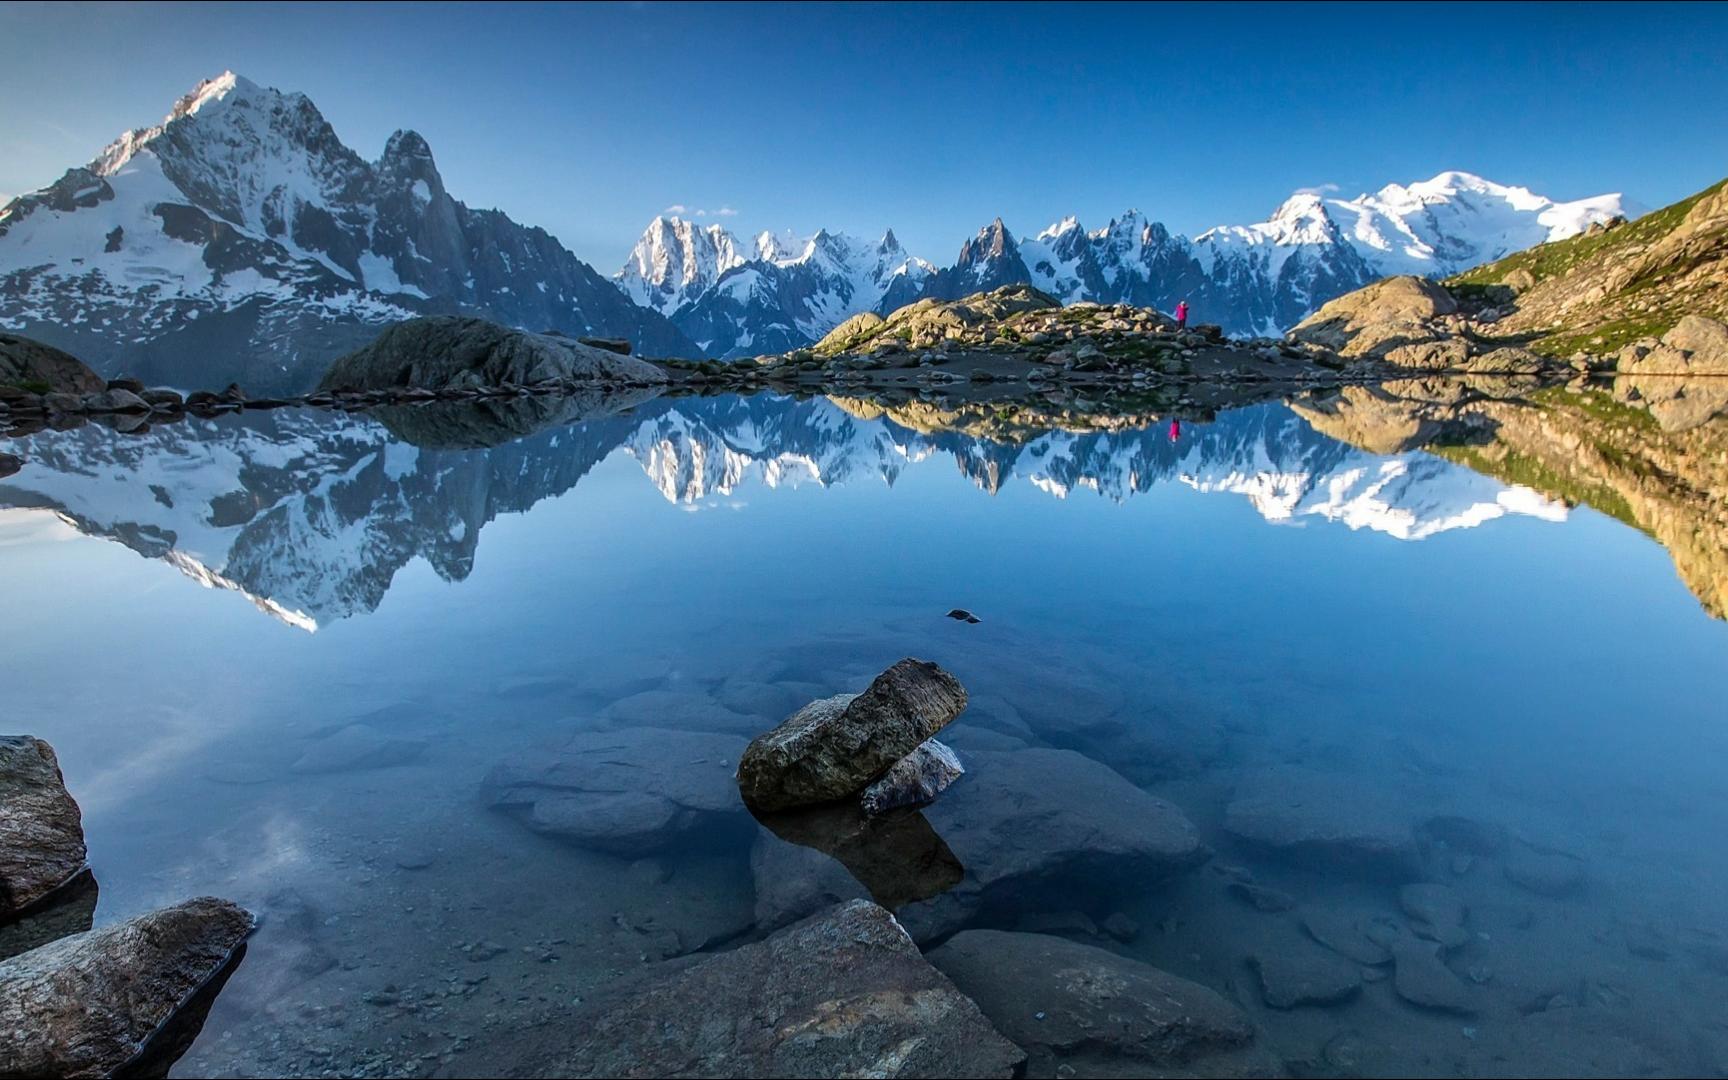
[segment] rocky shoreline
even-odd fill
[[[813,348],[736,363],[632,358],[627,342],[515,331],[476,319],[437,315],[396,324],[370,345],[336,361],[317,389],[301,395],[254,397],[238,385],[183,394],[126,377],[103,379],[72,356],[26,339],[0,334],[0,430],[19,435],[98,422],[128,434],[193,417],[292,407],[353,411],[436,404],[479,404],[610,392],[844,394],[896,392],[995,400],[1047,395],[1145,395],[1168,401],[1357,385],[1410,374],[1517,373],[1551,377],[1573,373],[1568,366],[1504,347],[1486,358],[1437,342],[1454,328],[1433,326],[1439,304],[1423,294],[1414,306],[1395,279],[1353,295],[1342,319],[1330,304],[1285,340],[1231,341],[1212,327],[1181,328],[1153,309],[1083,304],[1064,307],[1028,286],[1010,286],[949,303],[920,302],[890,316],[850,319]],[[1384,347],[1395,336],[1403,348]]]

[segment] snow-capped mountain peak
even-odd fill
[[[634,302],[668,315],[714,284],[724,272],[747,261],[734,236],[720,225],[701,226],[677,216],[655,216],[638,241],[623,269],[614,276],[614,281]]]
[[[754,256],[704,262],[701,273],[679,276],[688,260],[646,258],[645,252],[656,248],[650,239],[662,222],[656,219],[615,281],[628,296],[664,312],[709,355],[730,358],[782,351],[809,343],[845,319],[864,311],[897,307],[916,299],[933,268],[925,261],[907,255],[890,228],[875,243],[823,228],[809,235],[763,231],[753,239]],[[741,253],[743,246],[720,226],[709,226],[715,252]]]
[[[347,147],[307,96],[266,88],[228,71],[184,95],[158,124],[125,132],[86,166],[71,169],[57,182],[0,207],[0,325],[70,350],[110,376],[124,371],[162,383],[192,388],[238,381],[256,393],[308,389],[333,357],[372,338],[382,323],[432,311],[463,311],[524,328],[624,337],[649,354],[690,354],[694,347],[659,314],[634,304],[545,232],[520,225],[497,210],[473,211],[446,193],[428,144],[412,131],[397,131],[374,163]]]

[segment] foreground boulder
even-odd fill
[[[497,765],[484,780],[481,794],[492,807],[518,815],[533,830],[588,849],[635,857],[720,831],[735,831],[746,838],[754,825],[740,802],[732,774],[746,741],[737,735],[635,727],[617,731],[578,733],[551,747],[518,754]]]
[[[461,316],[429,316],[396,323],[367,346],[335,360],[319,385],[319,391],[376,390],[409,387],[427,389],[535,384],[563,380],[625,384],[653,384],[666,382],[665,373],[650,363],[606,349],[596,348],[566,337],[518,330],[477,318]]]
[[[55,1077],[162,1076],[186,1050],[199,1031],[212,1001],[239,959],[254,922],[250,913],[222,899],[198,898],[105,928],[63,938],[0,963],[0,1077]]]
[[[15,917],[79,874],[85,865],[86,853],[79,807],[67,790],[53,750],[45,741],[28,736],[0,736],[0,923]]]
[[[964,710],[968,696],[958,680],[935,664],[907,658],[880,674],[862,694],[836,696],[809,703],[776,728],[752,741],[740,759],[737,778],[744,800],[754,809],[769,812],[857,797],[868,785],[922,745]]]
[[[81,361],[70,354],[32,339],[0,331],[0,385],[13,385],[38,393],[98,394],[108,389],[107,382]]]
[[[1255,1045],[1255,1029],[1239,1008],[1208,988],[1105,950],[1048,935],[971,929],[956,935],[929,954],[929,961],[977,1004],[992,1024],[1029,1054],[1029,1075],[1134,1076],[1138,1075],[1279,1076],[1277,1063]]]
[[[854,900],[762,941],[617,988],[575,1015],[546,1028],[513,1034],[501,1073],[580,1077],[759,1077],[924,1076],[1005,1077],[1016,1075],[1026,1056],[992,1027],[976,1006],[926,960],[888,912],[869,902]]]

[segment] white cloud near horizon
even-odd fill
[[[700,218],[712,216],[717,217],[733,217],[738,215],[739,211],[728,205],[724,205],[712,210],[704,208],[694,208],[684,204],[673,204],[663,209],[663,214]]]
[[[1335,194],[1341,191],[1340,185],[1328,182],[1322,184],[1304,187],[1295,188],[1295,194],[1327,195]]]

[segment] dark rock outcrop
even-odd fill
[[[1014,1076],[1026,1056],[992,1027],[973,1002],[921,956],[910,938],[885,910],[866,901],[852,901],[751,945],[618,987],[557,1025],[512,1034],[501,1065],[507,1073],[577,1077],[629,1077]]]
[[[908,658],[890,667],[861,694],[836,696],[809,703],[775,729],[752,740],[739,762],[738,782],[745,801],[754,809],[771,812],[854,797],[935,734],[964,709],[968,698],[959,681],[935,664]]]
[[[403,321],[382,332],[371,344],[335,360],[319,384],[320,391],[377,390],[405,387],[431,389],[534,384],[564,380],[619,385],[645,385],[665,382],[665,374],[653,365],[608,349],[596,348],[562,336],[517,330],[478,318],[458,316],[430,316]]]
[[[100,929],[60,939],[0,963],[0,1078],[46,1077],[162,1076],[192,1043],[216,994],[239,959],[255,920],[248,912],[222,899],[197,898]]]
[[[14,334],[0,332],[0,385],[15,385],[38,393],[59,392],[79,394],[99,393],[107,389],[106,381],[89,367],[69,353],[34,340]]]

